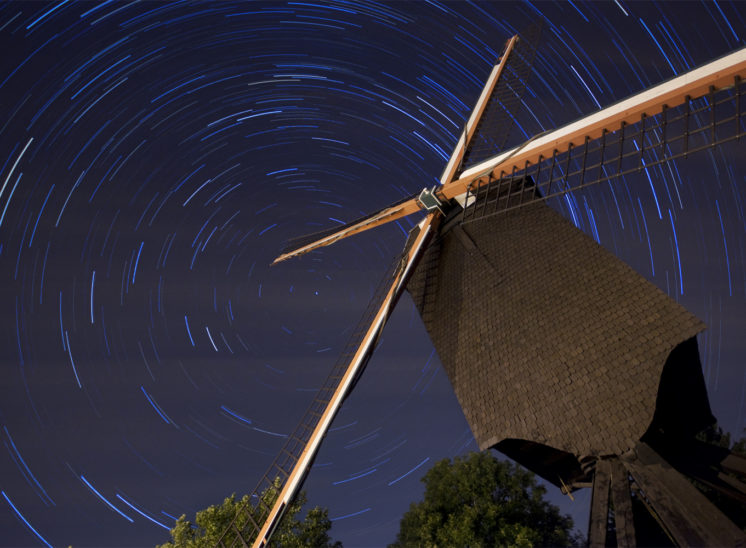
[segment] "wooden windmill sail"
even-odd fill
[[[484,112],[501,113],[501,85],[532,53],[528,42],[513,36],[491,74],[442,175],[440,185],[345,226],[295,242],[276,263],[413,213],[425,212],[374,299],[355,336],[255,492],[256,505],[244,507],[223,536],[220,546],[266,545],[289,503],[297,492],[337,411],[361,374],[386,321],[404,288],[411,292],[480,448],[495,447],[565,490],[593,485],[590,544],[604,544],[611,503],[619,546],[636,544],[633,504],[646,506],[675,542],[681,544],[732,545],[746,542],[744,535],[683,477],[682,472],[738,500],[746,500],[746,486],[721,472],[746,473],[745,461],[694,442],[694,433],[713,422],[700,365],[696,337],[705,325],[547,206],[547,199],[740,138],[744,133],[742,76],[746,73],[746,49],[742,49],[555,130],[538,135],[520,146],[494,154],[505,138],[492,132]]]

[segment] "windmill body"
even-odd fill
[[[673,453],[691,445],[697,432],[714,423],[703,378],[696,336],[706,325],[545,204],[538,202],[500,216],[487,216],[464,225],[461,212],[442,225],[407,286],[438,353],[480,449],[495,448],[567,492],[602,480],[595,470],[613,461],[622,477],[621,498],[614,506],[631,505],[628,473],[648,490],[671,488],[660,475],[633,470],[624,459],[639,461],[638,451]],[[665,522],[701,520],[701,531],[678,531],[674,539],[681,544],[734,544],[743,540],[743,534],[713,507],[705,511],[688,506],[699,494],[694,491],[669,512]],[[597,524],[590,536],[591,544],[604,544],[609,498],[596,509]],[[618,543],[625,533],[635,540],[632,517],[624,528],[617,518]],[[512,185],[530,196],[536,188],[517,180]],[[674,489],[686,488],[686,479],[678,475],[671,478]],[[470,207],[478,210],[482,204],[477,199]]]
[[[703,323],[545,204],[538,202],[505,215],[488,217],[467,223],[444,224],[437,239],[430,245],[408,287],[444,366],[480,449],[486,449],[509,439],[531,441],[583,458],[625,453],[645,434],[653,419],[661,374],[671,351],[706,327]],[[707,411],[694,427],[699,430],[712,420]],[[558,478],[543,474],[548,481],[559,484]],[[479,209],[479,201],[469,207]]]
[[[644,506],[677,544],[746,545],[746,536],[684,477],[705,481],[726,496],[746,503],[746,486],[738,480],[725,482],[717,475],[726,472],[746,473],[746,461],[696,442],[695,434],[713,423],[695,337],[706,325],[548,206],[549,199],[592,184],[609,181],[653,165],[746,136],[742,107],[746,48],[558,129],[538,136],[513,149],[493,155],[506,139],[494,129],[504,130],[505,109],[524,82],[534,51],[514,36],[489,79],[437,187],[347,225],[294,242],[276,263],[417,211],[426,211],[423,219],[411,232],[404,250],[369,309],[368,317],[256,492],[273,489],[274,506],[247,510],[227,530],[221,545],[266,545],[284,510],[300,486],[336,413],[363,371],[388,316],[405,288],[409,291],[439,355],[480,449],[496,448],[566,491],[593,486],[589,541],[592,546],[605,544],[608,518],[614,515],[617,545],[634,545],[637,541],[635,507]],[[706,95],[699,105],[691,99]]]

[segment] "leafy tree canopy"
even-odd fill
[[[445,459],[435,464],[423,478],[426,488],[423,501],[412,504],[401,520],[397,541],[389,547],[420,546],[434,547],[456,546],[460,547],[503,546],[573,546],[580,540],[572,534],[573,522],[570,517],[561,515],[557,507],[544,500],[546,489],[537,483],[535,475],[511,463],[499,460],[491,454],[483,452],[453,459]]]
[[[172,540],[155,548],[214,548],[223,534],[236,517],[235,525],[239,530],[250,523],[245,509],[249,510],[256,521],[261,522],[258,511],[251,503],[248,495],[237,501],[234,494],[224,500],[221,505],[213,505],[204,510],[196,512],[195,526],[183,515],[178,519],[170,532]],[[332,523],[328,516],[328,510],[317,507],[309,510],[303,522],[296,518],[306,501],[305,493],[300,493],[288,507],[283,518],[272,537],[272,545],[288,548],[314,547],[325,548],[341,548],[342,544],[338,542],[332,543],[328,533],[331,528]],[[280,481],[276,480],[275,485],[264,491],[261,496],[262,501],[271,508],[281,487]],[[222,541],[227,545],[231,545],[236,536],[230,532]],[[250,545],[253,537],[244,536],[244,540]]]

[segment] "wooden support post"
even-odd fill
[[[636,539],[628,473],[618,458],[610,459],[611,477],[611,491],[614,510],[617,544],[618,548],[636,547]]]
[[[605,546],[606,540],[609,500],[610,469],[608,461],[602,460],[598,460],[595,467],[589,525],[588,543],[590,548],[599,548]]]
[[[746,546],[746,534],[738,528],[683,476],[646,444],[638,443],[635,450],[623,456],[622,461],[677,544],[684,546],[696,545],[701,546]]]

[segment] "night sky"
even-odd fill
[[[329,371],[387,266],[400,250],[416,216],[269,268],[287,239],[344,223],[436,183],[462,126],[506,40],[538,18],[546,18],[535,70],[511,136],[514,144],[742,46],[746,32],[745,3],[377,3],[312,1],[263,3],[77,3],[5,2],[0,8],[0,545],[146,546],[166,541],[173,519],[253,489]],[[713,411],[724,428],[740,437],[746,425],[744,358],[746,315],[746,174],[742,142],[578,193],[555,204],[569,219],[709,324],[698,340]],[[416,311],[407,295],[401,301],[362,380],[337,417],[304,487],[312,504],[329,507],[333,537],[350,546],[379,546],[394,540],[401,515],[422,493],[421,475],[437,460],[476,450],[475,442]],[[574,503],[553,489],[550,496],[584,528],[590,493],[578,491]]]

